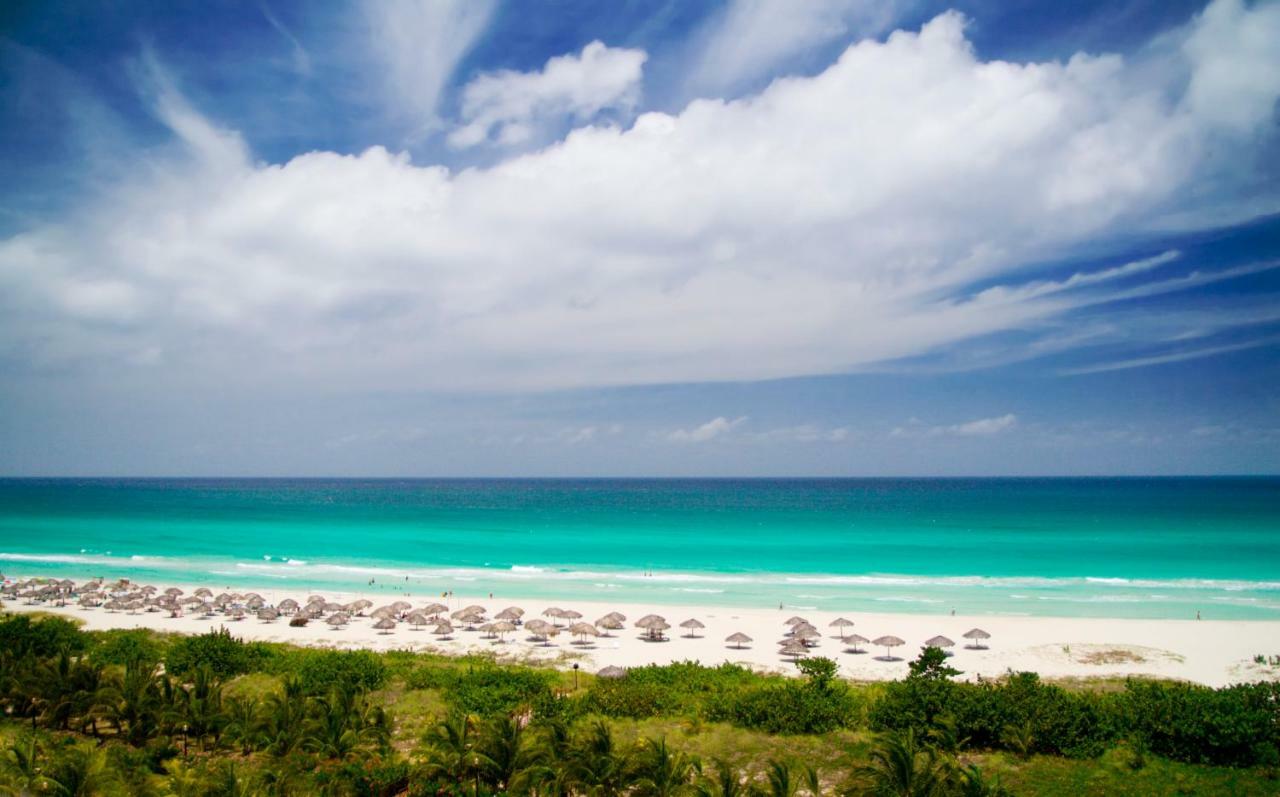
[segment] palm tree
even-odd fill
[[[127,665],[123,675],[104,688],[100,698],[103,714],[117,731],[131,744],[139,746],[155,735],[162,700],[154,669],[136,660]]]
[[[713,759],[715,773],[713,777],[704,777],[698,781],[697,790],[700,797],[745,797],[753,792],[752,784],[743,782],[743,773],[732,767],[721,758]]]
[[[805,764],[802,769],[803,785],[811,797],[821,797],[823,791],[819,772],[815,767]]]
[[[108,767],[104,751],[99,748],[85,748],[71,743],[65,745],[61,752],[51,761],[49,768],[49,793],[63,797],[95,797],[107,791],[115,781],[115,773]]]
[[[766,771],[767,796],[772,797],[794,797],[799,785],[793,778],[791,767],[784,762],[776,760],[769,760]]]
[[[494,719],[484,727],[484,732],[475,747],[482,777],[501,792],[518,792],[526,790],[535,774],[535,770],[543,761],[542,752],[529,742],[523,724],[516,718],[508,716]]]
[[[282,691],[269,696],[265,704],[265,711],[262,718],[261,731],[267,748],[277,757],[282,757],[292,752],[301,746],[304,736],[305,724],[308,718],[306,697],[299,682],[292,678],[285,681]]]
[[[957,797],[1010,797],[1010,793],[1002,787],[998,777],[987,778],[979,767],[973,763],[958,771],[956,779],[958,787],[956,791]]]
[[[225,724],[225,717],[223,711],[223,689],[211,670],[207,667],[202,667],[196,670],[190,690],[179,690],[176,702],[179,715],[188,735],[194,738],[200,745],[202,750],[207,750],[206,737],[212,737],[216,746]]]
[[[869,764],[859,768],[859,772],[869,782],[871,794],[897,797],[934,797],[945,792],[949,779],[948,763],[939,759],[935,750],[918,744],[913,729],[900,734],[886,734],[881,737],[880,746],[871,752]]]
[[[692,782],[695,776],[700,773],[701,767],[697,760],[678,750],[672,751],[664,738],[655,741],[651,739],[644,745],[636,762],[635,792],[646,797],[670,797],[674,795],[691,794],[697,792]]]
[[[231,696],[224,704],[224,718],[223,735],[230,743],[239,745],[243,756],[248,756],[261,739],[261,719],[258,702],[238,696]]]
[[[478,782],[478,761],[474,750],[475,740],[475,722],[470,716],[459,712],[453,712],[429,731],[424,741],[428,748],[428,753],[425,770],[428,777],[449,779],[460,785],[475,774]]]
[[[43,773],[43,749],[34,736],[27,735],[19,738],[0,755],[0,787],[3,792],[15,796],[49,792],[50,788],[50,781]]]
[[[588,731],[573,748],[570,754],[571,781],[581,790],[595,797],[615,797],[628,789],[634,783],[635,777],[628,755],[618,749],[609,727],[604,721],[596,721]]]

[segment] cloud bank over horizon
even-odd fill
[[[681,384],[750,383],[844,374],[974,370],[1082,350],[1097,355],[1056,371],[1058,379],[1143,368],[1273,345],[1278,314],[1270,296],[1244,292],[1146,314],[1139,303],[1269,276],[1280,262],[1271,255],[1227,263],[1142,242],[1242,224],[1280,212],[1280,190],[1265,177],[1276,148],[1280,66],[1280,4],[1215,0],[1199,13],[1126,53],[1078,52],[1066,59],[1011,61],[980,54],[965,14],[944,10],[919,24],[893,29],[907,5],[829,2],[790,16],[776,3],[730,3],[688,34],[697,47],[684,86],[650,85],[650,65],[664,52],[606,36],[524,58],[521,67],[480,62],[481,44],[503,17],[497,4],[377,4],[364,19],[383,77],[376,87],[401,132],[369,147],[312,149],[272,159],[170,64],[163,44],[139,50],[129,63],[136,100],[164,135],[146,146],[120,145],[115,169],[56,213],[43,214],[0,239],[0,355],[12,373],[150,390],[218,385],[222,391],[523,394]],[[1021,414],[999,413],[978,420],[893,427],[902,439],[988,437],[1021,428]],[[755,437],[790,443],[850,440],[841,421],[798,418],[759,427]],[[694,443],[747,433],[744,412],[654,433],[670,442]],[[267,12],[299,81],[325,73],[297,27]],[[805,66],[804,51],[838,44],[830,63]],[[582,444],[610,436],[585,423],[564,438]],[[683,94],[699,97],[666,112],[647,102]]]

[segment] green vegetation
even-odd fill
[[[928,649],[912,664],[910,677],[892,684],[853,685],[836,678],[836,663],[818,657],[799,661],[802,679],[763,675],[729,664],[711,668],[691,662],[636,668],[616,680],[492,662],[488,658],[305,649],[240,641],[223,631],[183,638],[140,631],[84,632],[63,619],[0,618],[0,785],[0,793],[79,795],[488,795],[762,795],[1253,794],[1276,793],[1280,743],[1280,687],[1266,683],[1215,690],[1176,684],[1132,681],[1065,688],[1024,673],[977,684],[958,683],[942,651]]]

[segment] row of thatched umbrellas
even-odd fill
[[[168,611],[175,614],[184,609],[209,616],[221,613],[240,620],[252,613],[263,622],[273,622],[284,615],[296,625],[323,618],[330,626],[341,629],[374,605],[364,598],[344,604],[325,600],[321,595],[310,595],[304,604],[289,598],[271,607],[259,593],[220,593],[201,587],[188,594],[173,586],[162,591],[152,585],[139,586],[123,579],[108,585],[99,578],[77,586],[72,580],[33,579],[0,586],[0,595],[36,602],[54,601],[63,606],[73,596],[83,608],[101,606],[109,612]],[[541,614],[551,621],[536,619],[523,623],[524,610],[515,606],[507,607],[486,621],[486,607],[474,604],[448,614],[448,606],[435,602],[415,610],[407,601],[398,601],[369,611],[375,629],[384,634],[392,633],[402,621],[415,630],[429,626],[442,640],[450,639],[458,624],[500,641],[523,625],[534,640],[549,646],[550,639],[564,630],[576,638],[575,644],[589,644],[589,640],[625,628],[626,616],[613,611],[591,623],[582,621],[582,613],[551,606]],[[796,658],[807,654],[823,635],[803,617],[788,618],[785,638],[779,642],[781,655]],[[886,659],[893,648],[906,644],[900,637],[888,635],[872,639],[848,632],[854,622],[842,617],[828,624],[838,630],[841,641],[852,645],[855,654],[862,643],[886,648]],[[670,624],[661,615],[651,614],[640,618],[634,625],[643,630],[646,641],[663,641]],[[990,634],[977,627],[963,634],[971,649],[983,649]],[[678,624],[694,639],[706,625],[693,617]],[[747,635],[736,631],[724,640],[738,649],[754,641]],[[956,644],[941,634],[926,641],[924,645],[948,649]]]
[[[822,635],[816,627],[803,618],[796,616],[784,621],[787,628],[784,639],[779,642],[781,655],[796,659],[807,654],[810,648],[816,646]],[[858,647],[862,643],[886,648],[885,660],[891,659],[891,649],[907,644],[900,637],[887,635],[872,639],[856,634],[849,634],[847,630],[855,624],[844,617],[832,621],[828,626],[838,628],[841,641],[852,645],[852,653],[861,653]],[[981,628],[973,628],[962,636],[971,641],[969,649],[985,649],[984,641],[990,638],[990,634]],[[946,650],[955,646],[954,641],[940,634],[925,641],[925,647],[936,647]],[[737,635],[745,642],[751,641],[744,635]]]

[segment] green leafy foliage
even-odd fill
[[[167,652],[165,660],[167,671],[179,677],[189,676],[202,668],[206,668],[214,675],[223,679],[250,672],[261,668],[269,655],[268,647],[259,643],[247,643],[231,634],[225,628],[200,635],[183,637],[174,642]]]
[[[364,690],[376,690],[386,684],[389,669],[380,655],[368,650],[339,651],[334,650],[296,649],[277,653],[267,665],[269,670],[277,674],[295,677],[304,693],[313,695],[325,693],[334,688]]]
[[[165,654],[165,646],[161,644],[153,633],[144,629],[114,629],[92,633],[93,645],[89,654],[93,660],[105,665],[123,666],[132,661],[140,660],[153,665],[161,661]]]
[[[30,655],[40,658],[51,657],[63,652],[80,653],[88,646],[88,638],[74,622],[60,617],[45,617],[34,620],[30,616],[20,614],[5,617],[0,623],[0,650],[16,658]]]
[[[1186,762],[1235,766],[1263,765],[1274,766],[1280,764],[1280,683],[1260,683],[1233,686],[1217,690],[1192,685],[1148,682],[1129,682],[1121,699],[1122,715],[1127,719],[1130,731],[1144,748],[1155,754]]]

